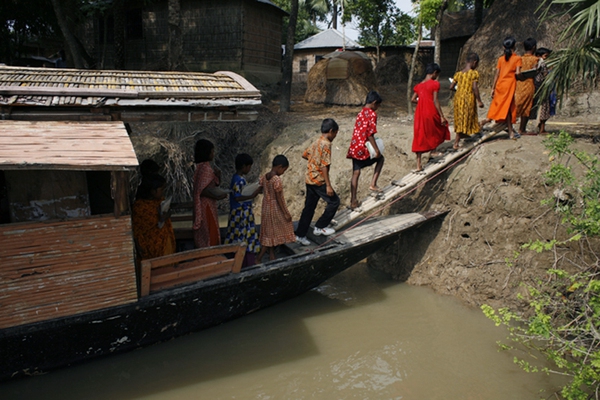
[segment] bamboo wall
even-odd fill
[[[134,251],[131,229],[131,221],[129,217],[116,218],[112,216],[107,216],[61,222],[9,224],[0,226],[0,313],[0,329],[55,318],[62,317],[137,301],[136,279],[133,255]]]
[[[283,12],[273,7],[255,0],[181,0],[181,9],[184,67],[190,71],[213,72],[220,70],[230,70],[255,80],[279,81],[281,72],[281,49]],[[125,47],[126,69],[143,70],[161,70],[167,68],[169,30],[167,20],[168,14],[167,1],[144,2],[128,2],[127,7],[142,7],[143,31],[143,38],[127,38]],[[111,42],[107,45],[103,55],[103,45],[100,40],[100,21],[79,26],[85,39],[86,46],[98,60],[104,59],[103,69],[114,68],[113,52],[115,47]]]

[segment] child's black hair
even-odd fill
[[[553,51],[547,48],[541,47],[535,51],[535,55],[538,57],[540,57],[545,54],[549,54]]]
[[[339,127],[335,120],[334,120],[330,118],[327,118],[322,121],[321,129],[321,133],[327,133],[331,131],[335,131],[333,132],[339,131]]]
[[[280,166],[285,167],[289,167],[289,160],[285,156],[280,154],[280,155],[275,156],[272,163],[272,167]]]
[[[514,49],[516,44],[516,40],[511,36],[507,36],[503,41],[504,53],[505,60],[507,61],[511,58],[512,54],[512,50]]]
[[[427,65],[425,70],[425,74],[428,75],[432,74],[437,71],[439,73],[441,73],[441,69],[439,65],[436,63],[431,63]]]
[[[472,52],[467,55],[466,61],[470,63],[477,62],[481,61],[477,53]]]
[[[253,160],[251,156],[245,153],[241,153],[236,156],[235,161],[235,166],[236,170],[241,170],[244,166],[251,165],[253,164]]]
[[[165,186],[167,180],[162,176],[156,173],[148,173],[150,174],[143,175],[141,183],[137,191],[136,195],[136,199],[150,199],[152,198],[151,194],[152,190],[155,190]]]
[[[151,159],[144,159],[140,165],[140,174],[143,176],[151,174],[155,174],[159,173],[160,168],[158,164],[154,161]]]
[[[527,51],[531,51],[536,47],[537,43],[536,39],[532,38],[528,38],[523,42],[524,50]]]
[[[370,104],[374,102],[377,104],[383,103],[382,102],[383,100],[379,93],[375,91],[370,91],[367,95],[366,99],[365,104]]]
[[[214,144],[208,140],[204,139],[201,139],[196,142],[194,152],[194,162],[197,163],[208,161],[210,161],[210,156],[211,152],[214,148]]]

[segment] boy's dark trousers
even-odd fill
[[[323,228],[327,227],[333,218],[340,204],[340,199],[336,193],[332,196],[328,196],[326,186],[325,184],[319,186],[306,184],[306,194],[305,205],[300,218],[296,232],[296,235],[300,237],[305,237],[310,226],[319,199],[323,199],[327,204],[322,216],[318,220],[315,225],[318,228]]]

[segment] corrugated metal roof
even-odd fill
[[[261,104],[260,91],[239,75],[228,71],[223,71],[212,74],[188,72],[89,70],[54,68],[33,68],[0,66],[0,106],[54,106],[77,107],[118,106],[136,106],[153,107],[177,106],[210,108],[228,106],[255,106]]]
[[[297,43],[294,47],[295,50],[302,49],[325,48],[342,48],[344,41],[344,35],[340,32],[334,29],[328,29]],[[362,46],[346,36],[345,38],[346,48],[359,48]]]
[[[123,122],[74,122],[42,121],[38,122],[5,120],[0,122],[0,169],[52,169],[75,170],[121,170],[135,168],[138,164],[137,158]]]

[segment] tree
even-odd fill
[[[13,60],[23,55],[23,44],[30,43],[42,38],[46,38],[55,37],[60,30],[57,23],[55,13],[51,3],[45,0],[4,0],[0,2],[0,38],[0,62],[8,64],[11,64]]]
[[[357,18],[359,31],[359,43],[366,46],[374,46],[377,50],[377,61],[379,61],[380,55],[380,46],[385,45],[396,44],[392,42],[396,35],[396,23],[400,15],[399,11],[395,6],[393,0],[357,0],[350,5],[347,10],[348,14],[353,15]]]
[[[600,64],[600,2],[589,0],[547,0],[543,16],[546,19],[568,16],[571,21],[559,38],[559,43],[563,44],[563,48],[553,51],[548,61],[550,72],[543,84],[540,95],[542,97],[548,96],[551,90],[555,89],[560,100],[564,97],[575,83],[582,82],[584,87],[595,88],[599,74]],[[558,6],[562,6],[564,11],[557,13],[553,12]]]
[[[291,90],[293,70],[293,58],[294,42],[297,21],[298,13],[298,0],[291,0],[291,7],[288,24],[286,45],[284,59],[282,78],[282,89],[280,101],[280,112],[287,112],[290,110],[291,100]]]
[[[169,35],[168,58],[168,70],[177,70],[181,68],[183,63],[182,57],[183,55],[183,40],[181,30],[180,0],[168,0],[168,15]]]
[[[61,0],[51,0],[59,26],[65,40],[75,68],[84,68],[84,58],[81,53],[81,49],[77,40],[70,27],[66,13]]]

